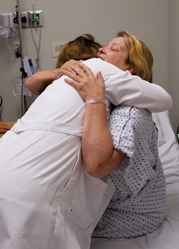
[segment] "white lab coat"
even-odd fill
[[[0,141],[0,244],[2,249],[72,249],[88,249],[90,244],[91,233],[111,199],[114,189],[112,184],[107,178],[106,182],[100,179],[88,176],[85,171],[81,156],[81,135],[85,105],[78,93],[70,86],[65,84],[62,77],[47,88],[35,101],[24,116],[16,123],[12,129],[3,136]],[[93,59],[85,62],[94,72],[101,71],[106,83],[106,97],[115,104],[119,104],[123,101],[126,103],[134,101],[134,104],[142,105],[144,94],[146,105],[150,103],[151,97],[154,101],[150,104],[152,108],[158,111],[166,107],[169,108],[171,104],[171,98],[165,91],[156,85],[152,88],[150,84],[146,83],[146,88],[140,78],[131,76],[129,72],[123,72],[114,66],[102,61],[98,59]],[[166,101],[166,105],[162,104],[157,106],[155,100],[160,104],[160,100]],[[152,94],[147,98],[149,90]]]

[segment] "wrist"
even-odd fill
[[[56,80],[60,78],[63,74],[63,72],[61,68],[58,68],[54,70],[54,80]]]
[[[87,101],[92,99],[97,100],[105,100],[106,99],[104,94],[102,93],[98,93],[91,91],[93,92],[89,93],[87,92],[84,96],[84,101]]]
[[[85,101],[85,104],[94,104],[99,103],[107,105],[105,104],[107,104],[105,99],[89,99]]]

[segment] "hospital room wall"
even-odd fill
[[[114,37],[119,30],[127,30],[145,42],[151,50],[154,56],[154,81],[169,91],[169,86],[168,59],[169,55],[168,38],[168,28],[169,18],[173,18],[169,14],[169,1],[172,6],[173,1],[165,0],[106,0],[100,1],[88,0],[70,0],[64,1],[54,0],[50,1],[38,0],[29,1],[29,0],[21,1],[21,10],[32,10],[33,3],[36,10],[43,10],[44,16],[44,26],[41,30],[40,64],[42,70],[55,68],[57,58],[53,58],[52,51],[52,42],[63,42],[73,39],[83,33],[90,33],[94,35],[97,41],[106,44]],[[2,116],[4,121],[14,121],[21,117],[21,104],[20,97],[14,97],[12,92],[11,81],[14,76],[20,76],[20,59],[15,58],[14,54],[8,54],[0,43],[0,94],[3,98]],[[34,46],[30,29],[23,29],[22,32],[23,49],[24,55],[31,56],[36,60],[36,51]],[[0,5],[1,12],[13,12],[17,1],[7,0],[1,0]],[[36,42],[38,42],[39,36],[39,29],[33,29]],[[32,103],[35,98],[28,98],[28,106]],[[18,32],[16,31],[15,38],[15,42],[18,43]]]
[[[170,111],[170,117],[174,131],[176,132],[178,124],[179,124],[179,68],[178,70],[179,64],[179,17],[178,13],[179,9],[179,1],[177,0],[171,0],[173,1],[169,1],[169,30],[168,34],[169,40],[168,44],[169,50],[168,48],[169,54],[169,60],[168,67],[169,71],[168,84],[168,89],[173,99],[174,103],[173,107]]]

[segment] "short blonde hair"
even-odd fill
[[[152,82],[153,78],[152,65],[153,67],[153,57],[151,52],[147,46],[146,45],[146,44],[141,41],[134,36],[129,33],[125,31],[120,31],[117,36],[119,37],[123,37],[129,53],[129,55],[126,61],[126,64],[130,64],[133,68],[134,72],[132,73],[139,76],[143,79],[147,81]]]

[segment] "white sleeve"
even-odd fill
[[[111,99],[110,100],[114,105],[118,105],[120,103],[118,102],[123,103],[127,105],[134,106],[140,108],[145,108],[154,113],[157,112],[162,112],[171,108],[173,104],[172,98],[171,97],[163,88],[158,85],[149,83],[145,81],[141,81],[139,77],[134,81],[129,80],[121,82],[120,81],[120,86],[116,89],[111,90],[112,84],[109,86],[107,83],[106,88],[106,97]],[[113,85],[117,85],[117,83]],[[131,76],[134,77],[136,76]]]
[[[117,106],[122,103],[140,108],[145,108],[152,112],[161,112],[169,109],[172,107],[173,103],[171,96],[160,86],[155,84],[150,83],[141,79],[141,78],[137,76],[131,75],[129,71],[123,71],[111,64],[106,62],[99,59],[91,59],[84,63],[91,68],[95,75],[98,71],[101,71],[105,84],[105,95],[110,101],[112,103]]]

